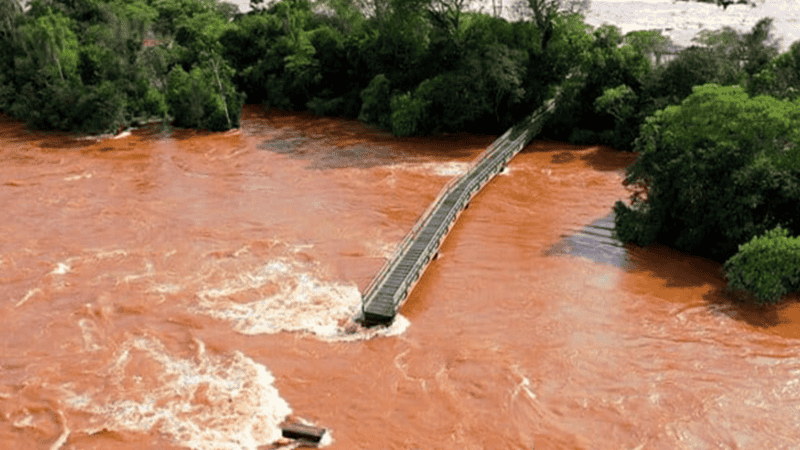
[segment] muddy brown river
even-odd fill
[[[602,148],[538,141],[528,147],[470,203],[391,328],[346,333],[346,321],[360,308],[360,293],[444,184],[494,140],[494,136],[459,135],[400,140],[352,121],[246,107],[240,130],[219,134],[150,128],[97,139],[28,131],[20,123],[0,115],[0,449],[169,449],[227,450],[276,448],[280,422],[290,415],[330,430],[324,442],[329,449],[538,449],[799,449],[800,441],[800,308],[796,302],[763,312],[734,306],[723,296],[720,264],[658,246],[642,249],[575,239],[586,226],[608,215],[615,200],[626,197],[622,171],[634,156]]]

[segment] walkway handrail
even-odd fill
[[[448,191],[459,181],[458,177],[449,180],[438,193],[435,201],[429,205],[402,240],[391,256],[384,264],[378,273],[365,288],[364,292],[370,292],[379,282],[383,281],[388,274],[399,261],[401,257],[412,243],[419,232],[424,226],[428,218],[439,206],[444,200]]]
[[[407,254],[410,248],[420,237],[421,231],[427,228],[435,214],[441,209],[443,203],[449,200],[453,203],[448,208],[445,218],[433,228],[426,244],[412,259],[405,258],[407,262],[414,262],[409,266],[400,266],[400,271],[391,285],[392,293],[383,292],[378,305],[387,303],[387,295],[391,298],[394,309],[389,316],[373,308],[371,316],[391,319],[402,301],[416,282],[424,268],[430,261],[458,215],[474,195],[520,151],[532,140],[533,136],[540,131],[545,114],[552,112],[561,93],[560,87],[554,96],[523,121],[508,130],[496,140],[469,165],[468,170],[446,182],[435,199],[421,215],[377,274],[370,282],[364,291],[361,315],[365,319],[367,306],[378,294],[378,290],[396,270]],[[460,192],[456,198],[451,197],[454,192]],[[385,307],[377,306],[378,310]]]
[[[512,132],[512,129],[508,129],[500,138],[495,141],[474,161],[473,161],[465,172],[449,180],[440,190],[434,202],[429,205],[412,227],[387,261],[378,273],[365,288],[364,292],[368,292],[388,275],[399,260],[401,255],[405,253],[406,249],[413,243],[414,239],[427,222],[430,216],[446,198],[446,194],[452,190],[458,184],[476,167],[494,154],[499,142]]]

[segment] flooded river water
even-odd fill
[[[291,414],[330,430],[329,449],[800,449],[800,310],[796,303],[761,313],[732,306],[723,295],[719,264],[657,246],[646,249],[621,248],[599,239],[596,249],[571,234],[607,216],[614,202],[627,195],[620,181],[633,156],[599,148],[535,141],[471,202],[390,329],[346,333],[344,324],[359,309],[362,290],[442,186],[495,139],[468,135],[399,140],[355,122],[247,107],[240,130],[219,134],[190,131],[161,132],[156,128],[104,139],[75,139],[63,134],[31,133],[14,120],[0,118],[0,449],[264,449],[281,435],[277,424]]]

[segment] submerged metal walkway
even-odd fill
[[[547,116],[554,110],[558,96],[557,92],[555,97],[546,102],[523,122],[508,130],[474,161],[465,173],[450,180],[405,237],[395,252],[367,287],[362,297],[362,311],[356,320],[366,325],[385,324],[390,323],[428,265],[438,254],[440,246],[462,210],[466,208],[474,195],[490,180],[505,167],[510,160],[527,145],[540,130]]]

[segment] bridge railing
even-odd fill
[[[366,287],[364,293],[370,293],[377,285],[381,284],[399,262],[402,256],[413,243],[418,234],[428,221],[429,217],[441,204],[445,199],[446,195],[459,180],[459,178],[452,178],[444,185],[437,195],[436,200],[429,205],[412,227],[412,228],[404,237],[390,257],[384,264],[377,274]]]
[[[437,210],[447,197],[447,193],[457,187],[470,173],[474,168],[493,155],[499,144],[502,138],[507,136],[513,130],[509,129],[501,138],[497,140],[489,147],[474,161],[470,165],[466,171],[462,174],[450,179],[440,190],[435,201],[428,206],[406,235],[375,277],[371,281],[363,292],[369,293],[378,285],[382,283],[388,275],[392,271],[408,248],[412,245],[419,233],[427,224],[431,215]]]
[[[439,248],[439,244],[454,223],[455,217],[481,188],[501,166],[495,162],[489,163],[491,159],[504,159],[504,164],[508,162],[515,152],[513,148],[507,155],[502,153],[511,147],[515,147],[523,144],[526,137],[524,133],[509,143],[500,141],[502,145],[494,145],[484,151],[465,173],[452,179],[442,188],[435,201],[426,210],[398,247],[379,273],[364,292],[369,293],[377,286],[381,284],[397,265],[405,252],[413,243],[421,230],[427,225],[432,214],[439,209],[440,205],[450,197],[450,193],[462,185],[469,177],[473,178],[449,209],[448,214],[436,230],[433,237],[411,269],[408,277],[402,281],[394,296],[395,302],[406,295],[409,287],[413,283],[419,278],[419,272],[429,263],[433,253]],[[485,167],[479,168],[484,163]],[[475,170],[480,170],[476,175]]]
[[[364,290],[365,294],[371,292],[376,286],[380,285],[398,264],[402,256],[413,243],[421,230],[427,225],[431,216],[447,198],[447,194],[454,189],[468,177],[473,174],[474,170],[489,159],[509,148],[518,146],[526,140],[528,134],[524,126],[511,128],[495,141],[471,163],[467,170],[462,174],[449,180],[440,190],[434,202],[429,205],[407,234],[381,269]],[[476,188],[465,191],[468,195],[467,200],[461,199],[455,206],[461,208],[486,181],[482,178]],[[436,232],[436,238],[430,243],[439,242],[441,229]],[[517,134],[516,139],[510,142],[506,141],[513,134]],[[552,100],[542,107],[548,109]],[[513,155],[509,154],[506,158],[506,164]],[[433,252],[427,248],[425,253]],[[452,220],[449,214],[447,219]],[[533,116],[539,116],[535,112]],[[425,254],[425,259],[429,259]],[[401,288],[399,292],[405,290]]]
[[[541,116],[553,110],[560,93],[559,89],[554,97],[547,101],[524,121],[508,130],[475,159],[464,173],[451,179],[441,188],[434,202],[430,204],[415,223],[377,274],[364,289],[365,300],[362,304],[362,312],[376,288],[383,284],[388,276],[397,267],[403,256],[418,237],[421,230],[428,225],[432,216],[450,196],[451,192],[459,187],[465,188],[450,208],[446,217],[438,226],[433,237],[393,295],[394,304],[398,306],[399,300],[406,296],[409,288],[420,276],[420,272],[430,261],[434,252],[438,250],[441,241],[448,232],[456,217],[470,200],[495,173],[500,171],[528,142],[531,135],[538,133],[542,125]],[[498,164],[500,159],[504,159],[502,164]],[[466,181],[470,184],[463,185]]]

